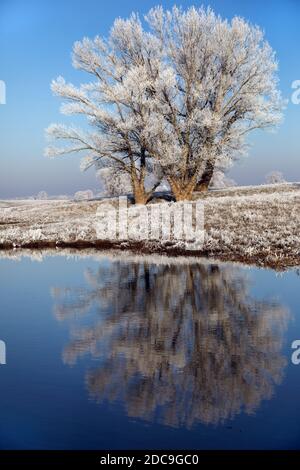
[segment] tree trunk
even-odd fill
[[[183,201],[188,200],[186,201],[192,200],[193,192],[195,188],[196,182],[196,175],[195,175],[187,182],[183,183],[179,180],[175,178],[171,177],[168,179],[171,189],[176,201]]]
[[[137,184],[136,184],[133,189],[133,193],[135,202],[135,204],[143,204],[143,205],[147,204],[149,197],[150,196],[146,193],[144,188],[143,185]]]
[[[214,162],[209,160],[206,164],[205,170],[204,171],[194,190],[200,192],[206,192],[208,189],[210,183],[213,176],[214,170]]]
[[[133,194],[135,202],[135,204],[141,204],[145,205],[148,202],[149,198],[149,194],[145,191],[144,182],[144,177],[139,178],[137,174],[136,169],[133,167],[131,171],[131,179]]]

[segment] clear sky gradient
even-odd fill
[[[263,182],[265,174],[272,170],[281,170],[289,181],[300,181],[300,105],[291,104],[292,87],[293,80],[300,80],[300,0],[223,0],[197,1],[110,0],[0,0],[0,80],[5,81],[7,89],[6,105],[0,105],[0,198],[31,195],[45,189],[49,194],[71,194],[78,190],[99,188],[93,169],[83,174],[79,169],[79,157],[72,155],[49,160],[42,154],[46,144],[44,130],[51,122],[72,122],[72,118],[59,115],[60,100],[52,96],[49,85],[52,79],[60,75],[77,84],[89,78],[82,73],[73,69],[71,63],[71,52],[73,43],[85,36],[107,35],[115,17],[127,17],[133,10],[143,14],[158,3],[169,8],[175,3],[185,7],[192,5],[209,5],[218,13],[227,18],[237,15],[242,16],[263,28],[267,39],[275,50],[279,61],[280,86],[283,96],[289,100],[285,114],[284,122],[276,133],[260,132],[251,136],[252,147],[248,157],[237,164],[231,172],[231,176],[240,184],[254,184]]]

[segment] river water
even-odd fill
[[[291,343],[300,339],[300,278],[297,269],[280,274],[270,270],[245,267],[228,263],[221,264],[186,258],[144,257],[106,253],[76,257],[61,254],[46,256],[32,253],[32,257],[0,258],[0,296],[1,302],[0,333],[2,361],[0,368],[0,448],[8,449],[300,449],[300,366],[293,363],[297,357]]]

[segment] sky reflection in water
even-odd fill
[[[300,448],[300,412],[298,402],[300,386],[300,366],[291,365],[291,342],[300,338],[298,287],[300,280],[295,271],[278,276],[273,271],[180,259],[98,256],[94,258],[45,257],[41,263],[23,257],[19,262],[1,259],[1,319],[0,338],[7,344],[7,365],[0,366],[1,388],[1,407],[0,448],[289,448]]]

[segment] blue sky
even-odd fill
[[[60,101],[52,96],[49,85],[52,79],[62,74],[67,80],[78,84],[88,77],[73,69],[71,63],[71,51],[73,43],[84,36],[107,35],[115,17],[127,17],[133,10],[143,14],[158,3],[170,8],[175,3],[186,7],[193,5],[209,5],[218,13],[225,17],[242,16],[264,29],[268,40],[278,54],[280,86],[284,98],[289,99],[284,122],[275,134],[263,132],[251,136],[252,147],[248,157],[237,164],[231,172],[231,176],[240,184],[262,183],[266,173],[274,169],[282,171],[288,180],[300,182],[300,144],[299,131],[300,105],[291,104],[292,82],[300,79],[300,0],[247,0],[239,1],[229,0],[193,1],[158,1],[116,0],[110,1],[94,0],[0,0],[0,80],[5,81],[7,90],[6,105],[0,105],[0,198],[31,195],[45,189],[49,194],[71,194],[78,190],[100,187],[92,169],[85,173],[79,171],[79,156],[67,156],[55,159],[48,159],[42,155],[46,144],[44,130],[51,122],[72,122],[72,117],[64,117],[59,114]]]

